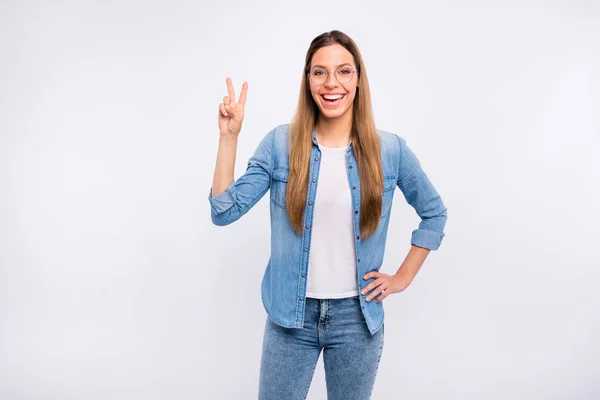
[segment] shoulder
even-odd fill
[[[273,133],[276,140],[280,141],[284,140],[286,141],[288,140],[290,124],[280,124],[273,128]]]
[[[387,131],[380,129],[378,129],[379,134],[381,142],[381,148],[383,157],[384,156],[398,157],[401,153],[402,149],[405,145],[406,141],[403,137],[395,133]]]
[[[280,124],[273,128],[271,132],[273,137],[273,147],[276,153],[281,154],[286,154],[288,150],[289,136],[289,128],[290,124]]]
[[[390,171],[390,175],[393,171],[397,171],[399,166],[402,152],[402,143],[404,139],[395,133],[380,129],[378,129],[381,143],[381,154],[384,171]]]
[[[289,124],[281,124],[283,125],[278,125],[272,128],[263,136],[257,149],[257,154],[262,154],[265,158],[269,159],[269,162],[276,167],[280,165],[280,164],[287,165],[288,137],[288,132]]]
[[[288,130],[289,124],[282,124],[271,128],[267,133],[263,135],[260,141],[259,147],[265,151],[269,151],[270,152],[279,148],[286,145],[287,143]]]
[[[289,124],[282,124],[274,127],[263,137],[263,141],[269,142],[273,148],[281,147],[281,145],[286,145],[288,141]]]

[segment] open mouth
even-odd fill
[[[324,103],[328,105],[335,106],[339,105],[345,97],[345,95],[321,95],[322,100],[323,98]]]

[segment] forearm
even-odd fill
[[[220,135],[219,144],[212,186],[212,196],[215,196],[225,191],[234,181],[234,173],[237,149],[237,135]]]
[[[414,278],[423,264],[425,260],[430,252],[431,250],[413,245],[412,245],[404,261],[396,273],[397,276],[406,282],[406,286],[411,283]]]

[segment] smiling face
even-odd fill
[[[338,44],[334,44],[320,48],[314,54],[311,61],[310,75],[316,78],[323,75],[323,71],[327,70],[327,78],[325,82],[320,83],[316,83],[313,78],[308,79],[311,93],[314,100],[320,109],[321,117],[333,119],[341,117],[348,113],[351,117],[353,110],[353,104],[358,84],[358,72],[351,73],[356,67],[352,54],[342,46]],[[348,82],[344,82],[344,76],[348,74],[352,74],[352,79]],[[339,72],[341,83],[336,78],[335,70]],[[315,75],[315,70],[321,71]]]

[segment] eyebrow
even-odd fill
[[[345,65],[349,65],[351,66],[353,65],[347,62],[345,63],[343,63],[337,66],[336,68],[338,68]],[[327,68],[321,65],[313,65],[312,68],[316,67],[325,68]]]

